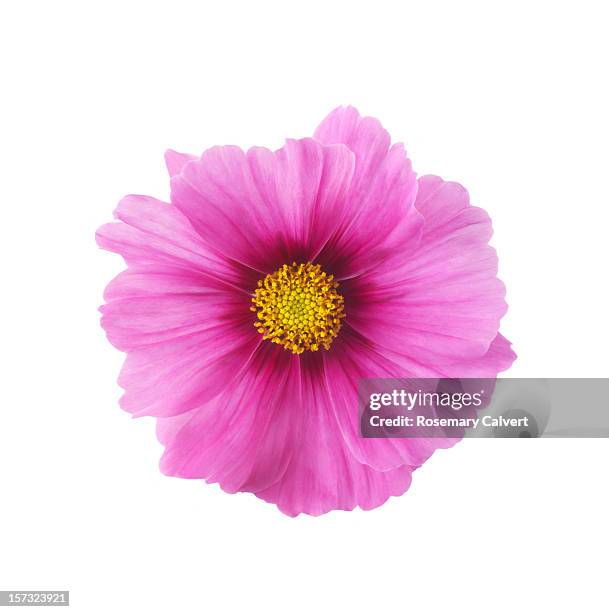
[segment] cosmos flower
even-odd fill
[[[497,332],[506,307],[504,285],[497,278],[497,257],[488,244],[492,225],[485,211],[471,205],[465,188],[432,175],[417,179],[402,144],[391,145],[389,135],[379,122],[349,107],[336,109],[320,125],[312,138],[290,140],[276,153],[257,146],[246,152],[235,146],[215,146],[198,157],[167,151],[166,161],[171,179],[171,204],[138,194],[124,197],[116,211],[117,222],[102,226],[96,235],[100,247],[121,254],[129,266],[106,287],[102,324],[112,345],[128,354],[118,382],[125,390],[120,406],[135,416],[156,416],[158,437],[165,448],[160,467],[165,474],[217,483],[227,492],[251,492],[289,515],[325,513],[333,509],[373,508],[408,490],[412,473],[439,447],[454,443],[445,439],[365,439],[358,432],[357,385],[360,378],[441,377],[494,377],[516,358],[508,341]]]

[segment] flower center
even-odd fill
[[[299,264],[293,263],[289,265],[285,264],[276,271],[259,281],[253,297],[251,310],[257,314],[257,320],[254,325],[264,338],[280,345],[296,354],[302,353],[306,350],[317,351],[320,346],[328,350],[333,340],[338,335],[344,316],[344,298],[336,291],[339,285],[332,276],[322,271],[320,266],[311,263]]]

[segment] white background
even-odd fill
[[[108,344],[97,322],[103,287],[123,266],[119,257],[97,250],[93,238],[96,227],[109,220],[117,199],[129,192],[168,197],[162,154],[167,147],[197,153],[214,144],[281,146],[283,138],[309,135],[322,117],[340,103],[380,118],[396,140],[404,140],[417,171],[460,181],[491,215],[510,309],[501,326],[520,356],[509,376],[608,376],[608,156],[607,21],[602,2],[326,2],[3,2],[0,11],[0,139],[2,368],[0,450],[0,589],[70,589],[75,610],[410,610],[567,609],[606,610],[608,444],[604,440],[471,441],[437,454],[415,475],[410,492],[377,510],[290,519],[251,495],[226,496],[215,486],[164,477],[156,469],[161,452],[151,420],[133,420],[118,408],[117,376],[123,357]]]

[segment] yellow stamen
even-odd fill
[[[257,314],[257,321],[253,324],[264,339],[280,345],[295,354],[302,354],[305,350],[316,351],[321,347],[327,350],[338,333],[344,317],[344,298],[336,291],[339,285],[332,276],[322,271],[320,266],[311,263],[299,264],[294,262],[290,265],[285,264],[276,271],[259,281],[253,297],[251,311]]]

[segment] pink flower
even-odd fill
[[[408,490],[412,473],[439,447],[455,441],[438,439],[364,439],[358,434],[357,385],[361,377],[494,377],[516,358],[508,341],[497,332],[506,307],[503,284],[497,278],[497,257],[488,243],[492,230],[487,213],[471,205],[465,188],[434,176],[416,177],[402,144],[390,145],[390,137],[375,118],[362,118],[352,107],[335,109],[319,126],[313,139],[290,140],[276,153],[264,148],[213,147],[199,158],[170,151],[165,155],[171,179],[171,204],[147,196],[127,195],[115,210],[118,222],[102,226],[96,235],[100,246],[123,255],[128,267],[106,287],[102,324],[112,344],[128,354],[118,382],[126,390],[120,405],[135,416],[156,416],[158,436],[165,448],[160,467],[165,474],[217,482],[226,492],[250,491],[290,515],[319,515],[333,509],[373,508]]]

